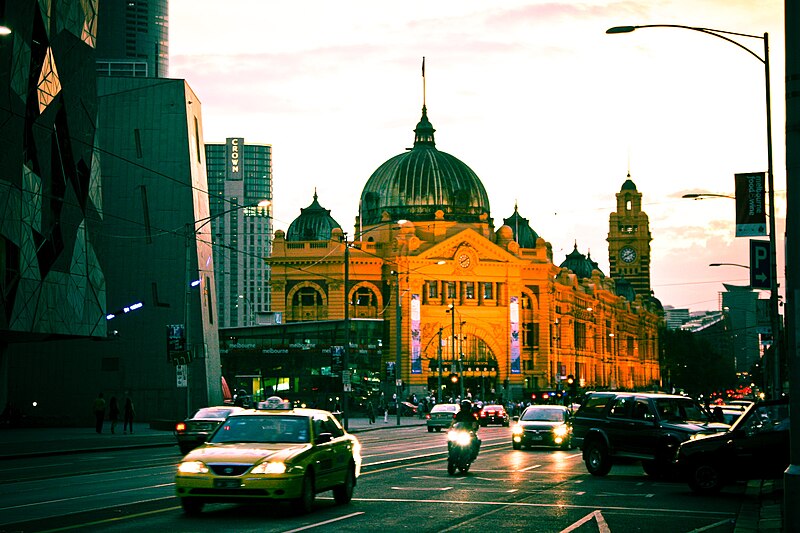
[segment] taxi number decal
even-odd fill
[[[214,479],[214,488],[237,488],[241,486],[241,481],[237,479]]]

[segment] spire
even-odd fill
[[[427,115],[427,110],[425,105],[423,105],[421,118],[414,131],[415,135],[414,147],[416,148],[418,145],[435,147],[434,134],[435,130],[429,121]]]

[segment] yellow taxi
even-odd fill
[[[356,437],[346,432],[338,421],[330,412],[315,409],[293,408],[290,403],[278,397],[272,397],[255,408],[232,413],[208,439],[206,443],[188,453],[179,464],[175,480],[176,493],[186,514],[200,514],[205,503],[251,503],[261,501],[286,500],[295,501],[300,512],[311,512],[317,493],[332,490],[335,501],[341,505],[350,502],[361,467],[360,443]]]

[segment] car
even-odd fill
[[[522,447],[541,446],[555,446],[567,450],[572,448],[572,430],[570,421],[571,413],[568,407],[556,405],[533,405],[526,407],[512,428],[512,448],[519,451]]]
[[[255,408],[232,413],[201,446],[189,452],[178,465],[175,480],[175,492],[186,515],[199,515],[206,503],[247,503],[291,501],[302,514],[313,510],[316,494],[331,490],[336,504],[350,503],[361,468],[361,446],[357,438],[346,431],[332,413],[317,409],[296,408],[279,397],[270,397]]]
[[[700,494],[712,494],[720,491],[726,484],[753,479],[776,479],[782,477],[789,464],[790,446],[789,399],[783,399],[752,404],[727,432],[702,438],[695,438],[681,444],[676,455],[676,465],[679,473],[693,491]]]
[[[229,414],[244,410],[243,408],[230,405],[217,406],[205,407],[198,410],[190,417],[176,424],[174,432],[180,451],[184,455],[207,440],[208,436],[227,418]]]
[[[573,440],[575,445],[580,448],[587,470],[594,476],[605,476],[610,472],[613,463],[619,460],[640,460],[647,475],[658,478],[671,475],[673,459],[679,444],[697,435],[717,433],[727,431],[730,425],[712,421],[709,413],[695,400],[687,396],[658,393],[640,393],[604,391],[587,393],[579,409],[572,418]]]
[[[400,401],[400,416],[415,416],[418,410],[418,406],[410,402],[406,401]],[[396,415],[397,411],[395,407],[394,402],[390,402],[388,408],[388,413],[391,415]]]
[[[509,427],[510,423],[510,417],[503,406],[494,404],[483,405],[478,414],[478,416],[480,425],[485,427],[490,424],[499,424],[505,427]]]
[[[733,425],[738,418],[746,411],[746,406],[738,404],[716,404],[711,410],[713,419],[720,422],[723,422],[729,425]]]
[[[444,428],[448,428],[452,422],[455,415],[460,411],[460,404],[443,403],[434,405],[429,413],[426,414],[426,423],[428,432],[438,431],[439,432]]]

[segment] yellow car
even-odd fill
[[[301,512],[311,512],[317,493],[332,490],[336,503],[343,504],[350,502],[361,467],[360,443],[356,437],[346,432],[336,418],[329,412],[323,410],[295,408],[275,396],[253,409],[232,413],[209,438],[207,442],[186,455],[179,464],[175,480],[176,493],[186,514],[200,514],[205,503],[251,503],[260,501],[289,500],[296,502]]]

